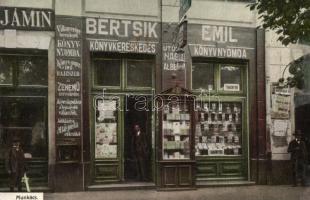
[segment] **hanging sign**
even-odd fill
[[[272,89],[272,96],[271,94],[272,105],[271,116],[272,118],[285,119],[289,118],[290,108],[291,97],[290,95],[289,88],[279,88],[275,86]]]
[[[181,48],[185,47],[187,44],[187,26],[188,22],[189,21],[185,20],[179,25],[178,40],[178,47]]]
[[[180,0],[180,3],[179,16],[180,21],[184,16],[188,10],[191,6],[191,2],[193,1],[190,0]]]

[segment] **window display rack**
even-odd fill
[[[190,159],[190,143],[191,119],[188,107],[189,106],[183,103],[174,105],[165,105],[163,115],[163,119],[162,126],[163,132],[162,136],[163,144],[163,160],[170,159]]]
[[[190,92],[183,88],[176,86],[158,95],[160,110],[158,111],[159,121],[159,147],[160,151],[158,156],[159,160],[159,167],[161,184],[161,189],[167,190],[172,189],[183,189],[185,188],[190,189],[194,187],[195,183],[195,176],[194,172],[195,166],[194,137],[194,98]]]
[[[196,116],[195,139],[195,156],[237,156],[242,154],[242,104],[237,102],[226,102],[222,103],[218,102],[201,102],[196,105]]]

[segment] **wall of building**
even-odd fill
[[[293,88],[289,88],[289,94],[286,95],[289,101],[289,111],[287,117],[273,116],[273,109],[276,105],[272,99],[274,98],[273,91],[274,85],[277,84],[278,80],[283,77],[285,78],[289,76],[288,68],[286,67],[289,63],[310,52],[310,47],[306,45],[290,44],[292,45],[284,46],[277,40],[278,35],[274,32],[270,31],[266,31],[266,41],[265,39],[266,47],[266,108],[267,132],[269,136],[267,139],[270,145],[267,150],[271,153],[271,157],[272,163],[271,162],[270,182],[274,184],[289,183],[291,177],[289,176],[291,169],[288,163],[290,156],[287,152],[288,144],[293,138],[293,134],[295,130],[294,96],[297,90]],[[284,174],[288,174],[288,176],[284,176]]]
[[[162,0],[162,6],[160,0],[133,0],[129,1],[119,0],[114,0],[112,4],[110,0],[47,0],[45,1],[31,0],[20,1],[16,0],[1,0],[0,6],[49,8],[54,9],[56,15],[84,17],[109,18],[138,20],[153,21],[160,22],[176,23],[180,20],[178,15],[179,7],[179,0]],[[266,142],[271,144],[269,149],[262,149],[263,155],[268,151],[272,153],[272,160],[277,161],[288,160],[288,155],[286,152],[286,146],[282,147],[275,147],[272,138],[274,134],[275,126],[274,119],[271,119],[271,91],[270,86],[279,79],[285,67],[288,63],[304,54],[308,49],[304,47],[296,45],[285,47],[276,41],[276,35],[270,32],[266,32],[265,48],[266,70],[266,97],[267,119],[267,132],[271,136],[266,138]],[[204,24],[232,26],[250,28],[255,28],[257,23],[257,16],[255,12],[251,12],[247,6],[247,2],[236,2],[209,0],[192,0],[192,6],[188,13],[189,24]],[[51,96],[49,106],[49,132],[51,136],[55,135],[54,108],[54,94],[55,76],[53,73],[55,64],[54,59],[55,44],[50,40],[54,37],[54,33],[46,32],[34,32],[7,30],[4,31],[0,30],[0,47],[7,48],[22,48],[49,49],[49,80],[53,80],[49,83],[49,96]],[[291,134],[294,129],[294,123],[293,103],[289,117],[286,121],[288,127],[287,134],[287,141],[291,140]],[[54,146],[54,138],[50,136],[50,164],[55,164],[55,153],[52,146]],[[255,110],[258,105],[254,102],[249,106],[251,110]],[[249,81],[257,81],[254,75]],[[253,127],[256,127],[256,122],[251,122]],[[252,89],[257,90],[255,84]],[[292,89],[291,96],[292,98],[294,93]],[[253,116],[257,115],[254,111]],[[262,69],[264,68],[262,63]]]
[[[0,6],[17,7],[24,7],[41,8],[47,8],[51,9],[53,8],[53,4],[54,0],[47,0],[43,1],[35,0],[26,0],[22,1],[16,0],[3,0],[0,2]]]
[[[215,24],[219,24],[217,25],[224,24],[233,26],[237,26],[256,27],[256,13],[250,11],[247,6],[246,8],[247,2],[239,2],[221,1],[211,0],[207,1],[201,0],[193,0],[191,9],[189,11],[188,16],[191,22],[196,23],[200,23],[204,24],[204,23]]]

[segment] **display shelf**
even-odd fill
[[[242,154],[242,104],[237,102],[226,102],[222,103],[218,102],[202,102],[197,105],[195,114],[197,119],[195,130],[195,156],[237,156]]]
[[[191,119],[188,107],[189,106],[182,102],[177,102],[179,103],[173,104],[165,105],[163,114],[162,131],[162,136],[163,146],[162,144],[163,152],[163,160],[167,160],[190,159],[190,150],[189,152],[190,144],[190,139]]]
[[[172,188],[176,189],[180,188],[185,189],[193,189],[195,184],[194,179],[195,160],[194,143],[194,100],[195,98],[190,91],[187,90],[176,85],[176,87],[171,88],[160,94],[158,100],[160,100],[159,105],[163,105],[159,111],[158,115],[159,117],[159,148],[160,150],[158,156],[159,160],[160,184],[161,188],[168,190]]]

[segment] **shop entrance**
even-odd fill
[[[125,98],[124,121],[124,179],[129,182],[136,181],[152,181],[152,141],[152,124],[152,120],[151,101],[148,100],[147,96],[129,96]]]
[[[154,155],[152,148],[153,128],[152,118],[153,114],[151,110],[151,92],[154,87],[155,80],[154,74],[155,70],[155,60],[152,56],[144,55],[116,54],[110,54],[92,53],[92,78],[93,76],[92,95],[93,100],[95,106],[91,113],[92,119],[91,133],[92,135],[91,146],[93,150],[92,158],[93,162],[91,174],[92,178],[92,184],[126,183],[139,181],[142,179],[145,181],[153,181]],[[145,142],[147,149],[144,153],[148,153],[143,160],[145,176],[139,178],[137,158],[132,147],[134,125],[139,125],[140,131],[144,133],[145,137]],[[144,98],[145,109],[137,109],[138,103],[140,108]],[[102,89],[107,89],[103,96]]]

